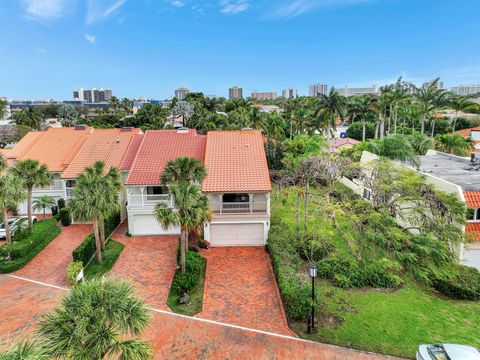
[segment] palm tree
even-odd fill
[[[22,201],[26,198],[25,186],[22,180],[10,173],[5,174],[7,175],[0,176],[0,210],[3,217],[3,221],[6,234],[6,239],[7,243],[11,243],[11,238],[10,227],[8,221],[8,210],[12,209],[17,207],[18,203]]]
[[[431,119],[433,115],[434,110],[446,103],[448,93],[443,89],[439,88],[439,78],[438,78],[431,82],[427,85],[420,88],[416,88],[414,95],[414,97],[418,105],[421,110],[422,115],[421,120],[421,134],[424,134],[426,120]]]
[[[180,157],[169,161],[166,165],[160,178],[160,183],[165,186],[172,183],[186,182],[188,183],[192,182],[201,183],[206,175],[206,170],[201,161],[195,158],[185,157]]]
[[[385,123],[389,116],[389,112],[391,104],[390,94],[386,92],[382,92],[382,93],[373,104],[373,109],[377,117],[377,124],[375,134],[375,138],[379,137],[382,140],[385,136]]]
[[[211,213],[209,207],[208,198],[201,191],[199,186],[186,182],[181,182],[177,183],[169,183],[168,188],[173,200],[173,208],[167,207],[162,203],[157,204],[153,212],[161,226],[166,229],[172,226],[179,226],[181,230],[181,252],[180,263],[182,273],[186,273],[186,263],[185,259],[186,241],[187,234],[192,231],[200,232],[204,224],[211,220]]]
[[[133,287],[129,282],[111,279],[107,277],[93,279],[79,284],[66,293],[59,306],[51,312],[42,317],[37,331],[39,340],[46,354],[52,359],[124,359],[135,360],[152,359],[153,353],[150,345],[138,339],[129,339],[128,335],[139,337],[148,324],[150,317],[149,310],[144,301],[135,295]]]
[[[397,160],[407,162],[417,167],[419,166],[419,159],[414,149],[406,137],[399,134],[390,135],[382,139],[376,139],[372,141],[368,142],[367,150],[381,157],[385,157],[393,160]]]
[[[185,127],[188,121],[192,116],[194,113],[194,106],[189,103],[185,101],[178,101],[174,107],[172,113],[173,117],[173,121],[175,121],[175,118],[180,117],[182,118],[182,126]],[[172,126],[174,125],[172,122]]]
[[[13,122],[17,125],[23,125],[27,126],[32,129],[37,130],[41,130],[43,123],[43,114],[37,109],[33,107],[29,106],[21,111],[16,113],[12,115]]]
[[[366,122],[365,116],[370,113],[373,113],[374,105],[376,100],[373,96],[369,95],[364,95],[362,96],[358,96],[350,98],[347,104],[347,112],[350,116],[352,124],[356,119],[362,120],[362,141],[366,141]]]
[[[132,109],[131,100],[125,97],[121,101],[121,106],[124,111],[125,111],[126,115],[129,115],[131,113]]]
[[[46,208],[52,207],[56,205],[56,202],[51,196],[47,195],[42,195],[42,196],[38,198],[33,201],[33,209],[36,210],[43,210],[43,218],[44,220],[46,216],[45,211],[46,213]]]
[[[0,352],[0,359],[9,360],[48,360],[48,357],[45,352],[43,348],[37,342],[28,340],[21,340],[14,344],[8,349]]]
[[[452,129],[453,127],[452,132],[455,132],[457,120],[458,120],[458,112],[467,108],[473,105],[474,104],[468,97],[455,95],[456,94],[450,94],[448,101],[449,106],[452,107],[455,111],[455,115],[453,124]]]
[[[402,77],[400,77],[395,84],[392,85],[391,90],[392,107],[391,116],[393,116],[394,124],[394,134],[398,133],[397,132],[398,112],[400,106],[408,102],[410,97],[408,90],[407,83],[402,81]]]
[[[443,134],[436,137],[437,143],[437,148],[446,152],[452,154],[460,156],[464,156],[474,147],[471,138],[465,138],[461,135],[457,133],[452,134]]]
[[[434,141],[429,137],[425,135],[420,134],[420,133],[416,131],[412,134],[407,136],[407,138],[410,144],[415,151],[418,155],[425,155],[428,150],[433,148],[434,144]]]
[[[116,111],[118,107],[119,103],[119,99],[115,96],[112,96],[109,101],[110,104],[112,108],[114,113],[116,113]]]
[[[9,170],[15,175],[22,180],[27,189],[27,203],[28,221],[29,229],[32,229],[33,224],[32,219],[32,192],[34,186],[42,188],[50,185],[53,181],[46,165],[44,164],[40,164],[38,160],[29,159],[18,162]]]
[[[343,118],[343,114],[345,109],[346,103],[346,98],[340,95],[335,88],[331,88],[331,89],[328,95],[323,94],[319,94],[319,100],[317,108],[315,113],[317,117],[322,115],[322,112],[325,116],[326,124],[326,137],[328,141],[331,137],[332,133],[336,127],[336,119],[339,117]]]

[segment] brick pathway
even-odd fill
[[[178,236],[139,236],[127,237],[124,234],[127,229],[127,225],[125,221],[116,231],[112,236],[112,238],[124,244],[125,248],[119,258],[110,272],[110,276],[126,279],[132,282],[135,286],[139,295],[143,297],[148,304],[153,307],[158,309],[169,310],[166,304],[172,280],[177,266],[176,261],[176,254],[178,242]]]
[[[203,310],[197,316],[203,318],[286,335],[295,335],[288,327],[282,304],[277,291],[276,284],[271,268],[269,257],[263,247],[225,247],[223,248],[213,248],[202,252],[203,256],[207,258],[207,266]]]
[[[360,352],[329,345],[305,341],[293,338],[260,333],[207,322],[197,319],[180,316],[170,313],[162,313],[154,312],[152,320],[143,337],[153,345],[156,359],[291,359],[348,360],[371,360],[394,359],[386,356]],[[58,302],[66,291],[13,278],[7,275],[0,275],[0,349],[8,344],[31,335],[42,313],[50,311]]]
[[[58,286],[67,286],[66,274],[66,270],[69,263],[72,262],[72,252],[84,239],[92,230],[92,225],[86,224],[74,224],[67,227],[62,227],[60,234],[38,254],[25,266],[16,272],[16,275]]]

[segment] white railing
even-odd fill
[[[171,200],[171,198],[169,194],[159,194],[151,195],[147,194],[141,195],[137,195],[129,194],[128,197],[128,204],[130,205],[143,206],[153,206],[161,202],[166,204],[170,204]]]
[[[64,188],[64,184],[62,180],[54,180],[50,185],[42,188],[38,187],[34,187],[33,190],[34,192],[38,192],[54,190],[63,190]]]
[[[214,204],[212,207],[212,211],[217,214],[242,214],[263,213],[267,213],[267,202],[255,202],[251,203],[245,202],[232,202],[230,203]]]

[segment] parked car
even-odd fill
[[[18,229],[24,229],[28,227],[28,217],[24,216],[15,216],[10,218],[9,217],[8,221],[10,228],[12,238],[13,237]],[[3,221],[0,225],[0,239],[5,239],[6,237],[6,230],[4,226],[4,225]],[[35,223],[39,220],[34,216],[32,216],[32,220],[34,224]]]
[[[422,345],[420,346],[416,356],[416,360],[480,360],[480,353],[479,349],[469,346],[453,344],[432,344],[428,345]]]

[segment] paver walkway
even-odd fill
[[[294,334],[288,327],[281,301],[279,297],[268,254],[263,247],[222,247],[202,251],[202,255],[207,258],[207,268],[204,295],[203,311],[196,316],[203,318],[281,334],[290,335]]]
[[[329,345],[305,341],[295,338],[262,333],[236,328],[226,325],[212,323],[205,320],[180,316],[172,313],[162,312],[152,312],[153,318],[143,337],[153,345],[154,349],[155,359],[289,359],[350,360],[371,360],[394,359],[386,356],[360,352]],[[47,312],[53,308],[64,294],[64,290],[13,278],[7,275],[0,275],[0,348],[6,347],[5,342],[14,342],[31,334],[42,313]]]
[[[178,236],[136,236],[128,237],[124,234],[127,229],[126,221],[118,228],[112,236],[112,238],[124,244],[125,248],[110,272],[111,276],[129,280],[134,284],[139,295],[142,296],[149,305],[155,308],[167,310],[168,308],[166,304],[172,280],[177,266],[176,261],[176,254],[178,243]]]
[[[69,263],[72,262],[72,252],[84,239],[92,230],[92,226],[88,224],[74,224],[67,227],[61,227],[61,233],[25,266],[14,274],[17,275],[59,286],[67,286],[66,274],[66,270]]]

